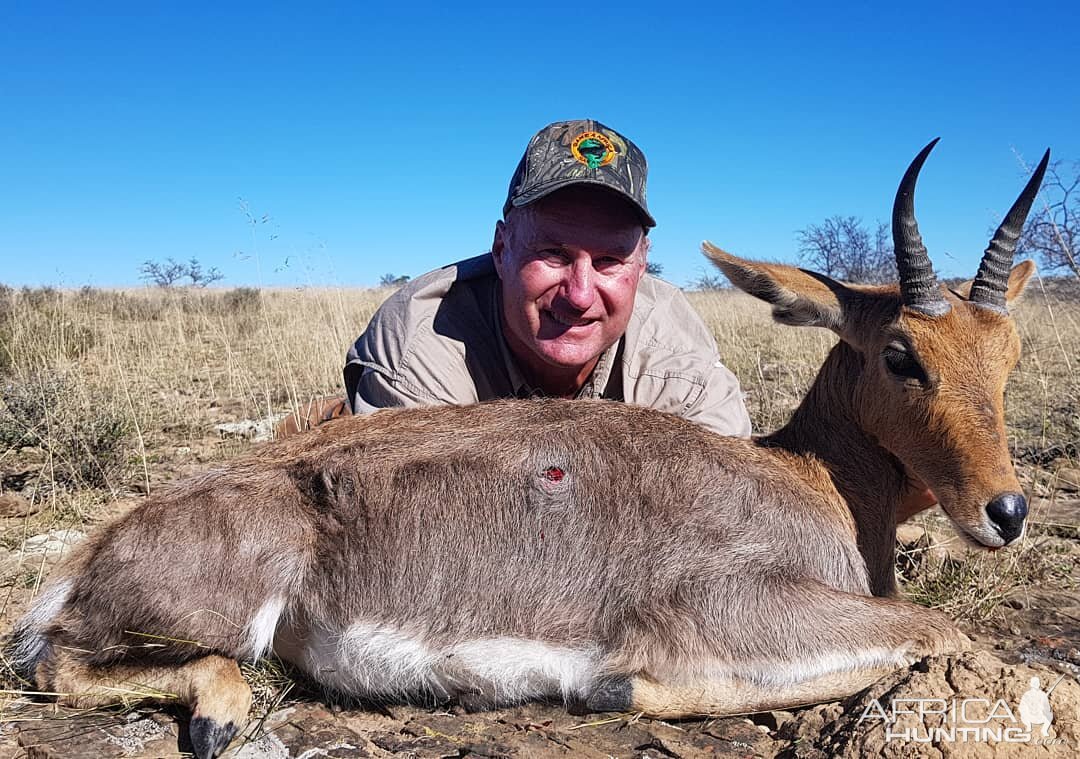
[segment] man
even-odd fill
[[[628,139],[596,121],[584,120],[550,124],[533,137],[512,179],[502,221],[497,222],[491,252],[423,275],[407,284],[383,304],[349,352],[345,372],[346,396],[354,414],[392,406],[470,403],[504,397],[600,398],[630,402],[682,415],[721,434],[749,436],[750,422],[736,378],[721,364],[712,335],[678,289],[647,274],[648,232],[655,224],[645,202],[646,161],[641,151]]]

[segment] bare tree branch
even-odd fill
[[[1080,162],[1072,163],[1071,169],[1066,167],[1063,161],[1056,161],[1048,167],[1040,195],[1044,202],[1032,211],[1018,244],[1018,254],[1037,257],[1042,268],[1048,272],[1069,270],[1080,279],[1080,254],[1077,250],[1077,244],[1080,240]]]
[[[212,283],[223,279],[224,275],[215,267],[205,270],[197,259],[192,258],[186,263],[180,263],[171,258],[167,258],[164,262],[146,260],[140,267],[140,278],[150,284],[164,288],[169,288],[175,286],[185,278],[189,280],[189,285],[195,287],[205,287]]]
[[[164,263],[155,261],[145,261],[140,267],[140,278],[156,286],[166,288],[171,287],[181,280],[185,275],[185,265],[177,262],[169,257]]]
[[[865,283],[880,283],[893,281],[896,275],[894,254],[887,225],[880,222],[872,232],[864,227],[860,219],[852,216],[832,216],[819,225],[811,225],[796,233],[802,262],[829,276],[843,281]]]

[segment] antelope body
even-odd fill
[[[1004,307],[1032,273],[1028,262],[1009,273],[1013,243],[1040,182],[1045,160],[992,241],[971,291],[949,292],[937,286],[914,224],[914,181],[932,142],[909,168],[893,210],[901,287],[849,286],[792,267],[744,261],[705,244],[707,252],[737,286],[771,303],[780,321],[829,327],[841,337],[788,426],[756,441],[724,438],[672,415],[619,403],[546,400],[387,411],[335,421],[173,486],[86,541],[56,575],[14,633],[14,656],[39,687],[87,707],[135,694],[171,694],[194,709],[190,737],[200,758],[219,755],[246,718],[251,696],[235,662],[274,651],[330,690],[375,700],[456,701],[478,709],[530,699],[556,699],[585,711],[634,710],[657,716],[716,715],[787,706],[845,696],[922,655],[964,649],[968,639],[943,615],[893,598],[893,545],[899,505],[909,477],[929,483],[964,536],[987,547],[1002,547],[1022,534],[1026,509],[1004,442],[1004,380],[1019,356],[1019,340]]]

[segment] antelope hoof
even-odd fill
[[[221,724],[207,717],[193,717],[188,728],[193,751],[197,759],[215,759],[225,750],[237,733],[238,729],[235,723],[231,721]]]
[[[954,653],[958,653],[970,651],[974,648],[972,640],[964,633],[958,630],[957,629],[955,637],[950,643],[950,652]]]
[[[969,637],[958,628],[950,624],[942,631],[940,639],[933,641],[932,646],[934,655],[941,654],[956,654],[971,650],[973,646],[972,642]]]
[[[589,694],[584,703],[584,713],[622,712],[631,710],[633,687],[629,678],[612,678],[602,682]]]
[[[961,653],[972,649],[972,642],[964,633],[957,628],[946,628],[946,629],[915,639],[908,641],[905,652],[910,664],[919,659],[930,656]]]

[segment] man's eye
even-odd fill
[[[610,268],[621,264],[625,261],[621,258],[613,256],[604,256],[595,260],[594,265],[595,266],[600,269]]]
[[[565,263],[569,258],[565,251],[559,249],[551,248],[540,251],[539,255],[545,259],[554,263]]]

